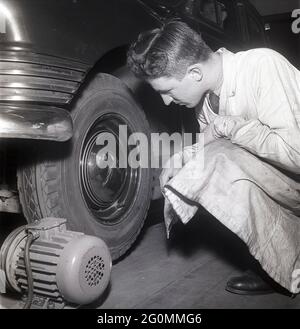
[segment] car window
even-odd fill
[[[188,0],[185,4],[185,10],[188,14],[193,16],[197,19],[204,19],[214,23],[220,27],[220,28],[225,29],[225,23],[228,19],[228,14],[226,6],[222,0],[219,1],[215,0]]]
[[[217,16],[216,12],[215,1],[213,0],[199,0],[195,2],[195,10],[194,14],[198,16],[198,17],[201,16],[213,22],[217,23]]]
[[[218,25],[223,29],[225,29],[226,26],[230,18],[231,18],[225,5],[225,4],[219,1],[216,1],[216,6],[217,20]]]
[[[264,32],[260,23],[258,22],[257,21],[254,16],[249,13],[248,12],[247,19],[248,23],[249,41],[252,47],[253,46],[260,46],[264,44]]]

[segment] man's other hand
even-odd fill
[[[214,123],[215,122],[211,122],[204,130],[203,132],[204,138],[203,143],[204,141],[204,145],[203,146],[207,145],[212,142],[216,140],[222,136],[219,136],[215,128]]]
[[[164,169],[162,171],[160,175],[160,184],[161,190],[167,184],[169,180],[173,178],[181,169],[183,165],[182,153],[180,152],[181,153],[176,153],[163,165]]]

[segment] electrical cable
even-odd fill
[[[31,244],[34,239],[34,238],[33,234],[29,232],[27,238],[26,245],[25,243],[24,255],[25,267],[27,275],[28,291],[27,301],[26,302],[23,308],[24,309],[29,309],[31,306],[33,298],[33,279],[31,266],[30,262],[30,258],[29,251]]]

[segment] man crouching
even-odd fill
[[[234,53],[222,48],[214,52],[207,46],[199,34],[182,21],[170,21],[160,28],[141,33],[136,41],[131,46],[128,53],[128,65],[135,74],[149,83],[161,96],[166,106],[173,102],[195,110],[204,142],[200,147],[189,148],[181,154],[174,154],[175,158],[184,158],[184,166],[180,168],[164,168],[160,178],[161,186],[166,199],[167,209],[171,209],[185,223],[191,219],[197,210],[197,204],[201,205],[247,244],[251,253],[259,262],[268,275],[292,293],[298,293],[300,289],[300,131],[300,72],[278,53],[270,49],[263,48]],[[258,275],[248,271],[243,276],[230,279],[226,287],[228,291],[240,294],[260,294],[272,292],[273,288]],[[167,210],[165,214],[168,230],[170,223]],[[200,169],[200,160],[204,160],[204,166]]]

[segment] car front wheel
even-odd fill
[[[134,151],[138,159],[141,149],[141,145],[128,145],[125,140],[124,128],[128,136],[139,131],[149,137],[150,131],[149,125],[145,115],[126,86],[119,79],[107,74],[99,74],[92,80],[79,97],[72,111],[74,127],[74,135],[71,141],[63,144],[57,143],[46,143],[42,150],[39,146],[34,161],[29,161],[18,170],[18,183],[21,202],[25,216],[29,222],[45,217],[62,217],[67,218],[67,224],[70,229],[101,237],[109,246],[113,259],[117,259],[128,250],[137,237],[142,227],[150,204],[152,189],[152,172],[150,166],[139,167],[119,166],[121,156],[124,163],[124,157]],[[116,146],[103,153],[103,143],[99,143],[99,136],[111,136],[116,142]],[[104,166],[104,161],[114,163],[114,166]],[[123,127],[122,134],[119,127]]]

